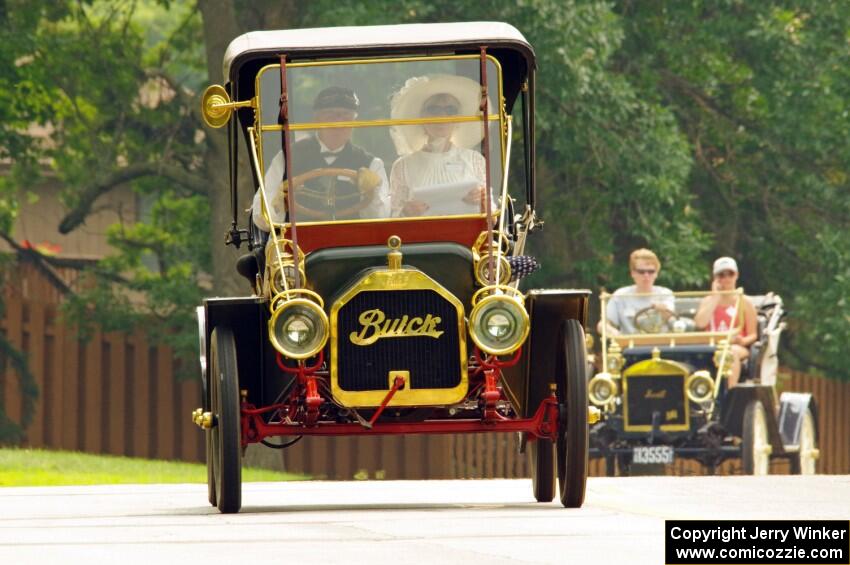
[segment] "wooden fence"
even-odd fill
[[[27,446],[165,459],[203,461],[203,433],[190,422],[190,412],[200,404],[200,387],[196,380],[177,382],[173,356],[168,346],[150,346],[143,334],[97,333],[88,341],[83,343],[57,315],[58,296],[23,264],[21,279],[35,282],[11,287],[7,293],[5,317],[0,327],[12,344],[25,352],[39,391],[32,423],[25,429]],[[353,438],[307,438],[282,452],[286,469],[332,479],[375,478],[395,479],[501,477],[526,477],[529,471],[527,456],[518,454],[516,434],[474,434],[462,435]],[[820,451],[819,472],[850,474],[850,384],[787,371],[780,379],[780,386],[787,390],[813,392],[819,404]],[[24,405],[18,375],[6,360],[0,359],[0,384],[6,413],[14,422],[20,422]],[[702,474],[701,468],[681,461],[667,471],[676,474]],[[718,472],[737,473],[738,462],[728,462]],[[602,463],[596,460],[591,467],[592,475],[603,475]],[[773,472],[787,472],[786,462],[775,462]]]
[[[39,392],[31,422],[25,431],[25,446],[166,459],[201,460],[203,456],[203,438],[187,415],[199,405],[200,392],[197,381],[178,382],[174,377],[175,362],[168,346],[151,347],[141,331],[133,334],[96,332],[88,341],[81,341],[71,327],[63,323],[58,312],[59,294],[29,263],[21,263],[15,282],[8,286],[4,301],[5,315],[0,326],[8,341],[26,354],[29,368]],[[19,376],[7,360],[0,358],[0,384],[5,412],[15,423],[20,423],[25,407]],[[66,283],[74,283],[75,269],[57,270]]]

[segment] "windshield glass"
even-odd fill
[[[389,61],[298,63],[287,66],[293,196],[297,222],[353,221],[443,216],[482,215],[487,204],[483,192],[487,176],[481,106],[480,61],[478,57],[451,57]],[[273,220],[278,223],[286,220],[284,193],[280,188],[285,176],[281,128],[279,124],[280,68],[275,65],[264,68],[258,76],[260,134],[258,152]],[[502,182],[503,142],[499,120],[500,70],[494,59],[487,59],[488,118],[491,206],[496,207]]]

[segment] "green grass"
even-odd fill
[[[81,453],[32,449],[0,448],[0,487],[114,484],[165,483],[206,483],[206,466],[202,464]],[[306,476],[252,468],[243,468],[242,477],[245,482],[304,480]]]

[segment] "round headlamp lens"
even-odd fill
[[[284,332],[287,340],[292,344],[298,346],[304,346],[315,333],[315,327],[309,318],[301,314],[297,314],[290,317],[286,324]]]
[[[499,295],[495,295],[483,299],[476,305],[470,315],[470,322],[472,338],[478,347],[488,354],[499,355],[511,353],[520,347],[528,334],[529,326],[527,314],[521,303],[512,298]]]
[[[605,373],[601,373],[593,377],[588,384],[588,397],[591,402],[598,406],[602,406],[608,404],[617,393],[617,384],[611,378],[609,374]]]
[[[505,311],[495,311],[486,316],[484,321],[485,329],[491,338],[496,341],[501,341],[510,335],[515,324],[515,320]]]
[[[324,311],[314,302],[303,299],[295,299],[284,303],[274,312],[270,321],[270,337],[275,348],[285,356],[296,359],[302,359],[313,356],[324,347],[328,334],[328,322]]]
[[[698,373],[691,376],[687,384],[687,394],[691,401],[696,402],[703,402],[709,400],[714,389],[713,381],[711,379],[709,375],[702,371],[699,371]]]

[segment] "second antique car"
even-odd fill
[[[283,449],[303,437],[492,432],[520,433],[533,455],[533,497],[545,503],[557,496],[565,507],[582,506],[587,472],[588,421],[597,411],[587,405],[584,336],[589,290],[519,290],[520,279],[534,267],[535,259],[523,254],[527,237],[539,224],[535,211],[534,126],[535,59],[533,49],[516,29],[502,22],[357,27],[253,32],[234,39],[224,58],[224,85],[208,88],[201,107],[209,127],[228,127],[233,220],[227,243],[248,248],[236,265],[251,291],[247,296],[207,299],[198,309],[203,402],[192,418],[206,433],[209,501],[223,513],[236,512],[241,508],[241,459],[249,443]],[[237,203],[241,178],[248,177],[255,192],[252,213],[246,218]],[[509,166],[521,167],[520,185],[509,190]],[[247,147],[248,168],[238,156],[241,142]]]
[[[633,295],[649,304],[635,313],[635,324],[639,333],[609,335],[602,323],[600,370],[588,383],[589,402],[602,410],[601,420],[590,429],[591,458],[605,458],[606,474],[628,473],[632,464],[672,464],[676,458],[694,459],[712,471],[724,461],[740,458],[744,474],[768,474],[770,458],[790,458],[792,473],[815,474],[817,455],[817,406],[811,394],[786,392],[777,395],[778,343],[785,325],[782,299],[776,294],[745,297],[741,289],[729,292],[736,296],[735,311],[740,311],[741,301],[749,300],[756,309],[758,337],[743,365],[738,385],[730,388],[727,382],[732,363],[731,344],[739,328],[733,327],[719,331],[697,328],[694,318],[707,292],[679,292],[672,295]],[[604,292],[600,299],[604,317],[609,301],[619,299]]]

